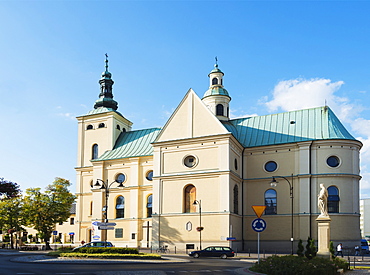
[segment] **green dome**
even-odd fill
[[[218,64],[216,64],[215,63],[214,68],[209,74],[209,75],[213,73],[220,73],[224,75],[224,73],[218,68]]]
[[[209,96],[220,95],[221,95],[225,96],[230,97],[226,89],[223,88],[218,86],[214,86],[210,88],[205,92],[205,93],[203,97],[204,98]]]

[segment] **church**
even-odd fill
[[[328,106],[261,116],[231,119],[229,113],[231,96],[224,86],[224,74],[216,63],[208,75],[209,87],[201,98],[191,89],[185,93],[184,97],[163,127],[134,130],[133,123],[118,111],[118,104],[113,98],[113,81],[106,58],[105,70],[99,80],[100,91],[91,111],[78,117],[77,189],[76,230],[75,241],[88,241],[109,240],[116,246],[150,248],[166,246],[171,250],[183,251],[215,245],[229,246],[238,251],[256,251],[258,234],[261,249],[272,252],[295,252],[300,239],[306,241],[309,236],[317,241],[318,194],[323,183],[329,194],[327,206],[331,221],[331,240],[335,243],[342,242],[344,246],[351,246],[360,240],[359,187],[360,174],[359,155],[362,144],[351,135]]]

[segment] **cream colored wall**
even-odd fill
[[[78,194],[78,236],[76,241],[89,240],[88,230],[92,228],[91,221],[102,221],[103,215],[102,209],[105,203],[105,193],[97,187],[91,188],[91,180],[95,185],[96,179],[108,180],[108,184],[112,184],[109,190],[108,207],[108,216],[109,222],[116,222],[116,228],[123,228],[123,238],[115,238],[115,230],[108,230],[107,235],[108,239],[118,246],[127,246],[134,247],[141,245],[143,238],[146,246],[146,229],[143,228],[143,222],[148,220],[146,211],[147,197],[153,193],[152,182],[146,179],[147,173],[153,169],[153,157],[138,157],[100,162],[94,162],[93,167],[79,168],[77,170],[79,181],[78,189],[82,191]],[[125,218],[121,219],[115,218],[115,203],[118,196],[123,195],[125,199]],[[126,177],[124,184],[125,188],[117,188],[118,184],[114,182],[119,173],[123,173]],[[90,203],[93,202],[93,214],[90,216]],[[136,234],[135,239],[132,239],[132,233]]]

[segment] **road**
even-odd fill
[[[11,259],[17,257],[13,255],[11,256],[0,256],[0,274],[3,275],[129,275],[154,274],[152,275],[183,274],[190,273],[195,275],[198,274],[235,274],[234,270],[240,268],[245,267],[249,264],[241,260],[230,259],[223,260],[216,258],[206,258],[194,259],[187,257],[192,262],[159,264],[147,263],[125,263],[103,264],[89,264],[60,263],[24,263],[12,262]]]

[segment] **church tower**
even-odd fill
[[[231,100],[231,98],[226,90],[223,85],[223,79],[224,73],[218,68],[217,59],[216,57],[216,63],[213,70],[209,73],[210,85],[209,89],[205,93],[202,100],[205,104],[218,119],[222,121],[229,121],[229,103]]]
[[[99,98],[95,101],[94,108],[85,115],[77,117],[78,123],[78,160],[77,167],[82,167],[91,166],[91,160],[97,159],[103,153],[108,150],[112,150],[117,139],[122,132],[130,131],[133,123],[126,119],[122,114],[117,111],[118,107],[118,103],[113,98],[113,94],[112,89],[114,82],[111,77],[113,76],[108,70],[108,56],[106,53],[105,66],[105,70],[102,74],[100,81],[99,79],[100,89]]]

